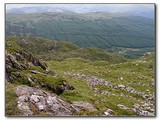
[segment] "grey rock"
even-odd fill
[[[124,89],[125,87],[125,85],[121,84],[117,86],[119,87],[118,88]]]
[[[11,62],[15,62],[16,61],[16,57],[10,54],[8,54],[8,56]]]
[[[20,85],[22,86],[18,86],[16,90],[16,94],[19,96],[25,95],[29,95],[32,91],[31,90],[33,89],[29,89],[31,88],[25,85]]]
[[[152,52],[147,52],[142,56],[148,56],[152,55]]]
[[[101,94],[104,95],[109,95],[111,93],[107,91],[101,91]]]
[[[91,87],[93,89],[94,89],[96,85],[101,85],[109,87],[113,88],[111,87],[113,87],[112,83],[107,81],[103,79],[98,78],[94,76],[89,76],[81,74],[77,73],[79,74],[72,74],[68,72],[64,72],[65,74],[71,77],[80,79],[85,80],[86,80]]]
[[[153,109],[148,110],[151,112],[152,112],[156,111]]]
[[[82,102],[73,102],[73,106],[75,106],[81,109],[81,108],[91,111],[95,111],[96,110],[90,103]]]
[[[110,113],[106,112],[104,112],[104,115],[107,116],[111,116]]]
[[[28,80],[32,86],[35,86],[37,84],[34,82],[33,81],[31,78],[32,77],[28,77],[27,76]]]
[[[32,62],[29,62],[26,64],[28,68],[30,68],[34,66]]]
[[[116,112],[111,109],[107,109],[106,112],[109,112],[107,113],[111,114]]]
[[[46,75],[48,75],[41,72],[35,70],[31,70],[32,73],[37,74]]]
[[[136,108],[131,108],[131,109],[134,113],[138,113],[137,112]]]
[[[36,103],[40,101],[39,96],[38,95],[34,95],[34,94],[30,96],[30,100],[32,103]]]
[[[132,106],[134,106],[134,108],[138,109],[140,106],[138,103],[136,103]]]
[[[47,107],[46,103],[44,102],[46,101],[42,101],[37,103],[36,104],[36,105],[38,109],[38,110],[43,111],[45,111]]]
[[[121,109],[128,110],[129,110],[131,109],[121,104],[116,105]]]
[[[28,95],[23,95],[18,97],[18,101],[26,102],[30,100],[29,99]]]
[[[75,102],[72,104],[67,102],[63,100],[58,96],[55,94],[51,94],[42,90],[32,87],[27,87],[29,86],[21,85],[23,86],[18,86],[16,89],[16,93],[18,97],[18,107],[24,114],[24,115],[28,116],[32,116],[34,115],[34,111],[31,110],[30,106],[33,105],[35,106],[40,113],[46,113],[50,115],[51,116],[69,116],[74,115],[75,112],[81,111],[81,108],[88,109],[86,110],[92,111],[96,110],[90,103],[82,102]]]
[[[17,106],[18,106],[19,109],[23,112],[25,116],[32,116],[33,114],[34,113],[30,110],[29,105],[28,103],[24,102],[19,102]]]
[[[134,88],[130,87],[127,87],[125,90],[129,92],[132,91],[134,91]]]

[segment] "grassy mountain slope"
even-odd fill
[[[114,13],[76,13],[34,13],[26,14],[20,13],[22,14],[6,14],[6,36],[14,35],[31,36],[36,36],[43,37],[60,41],[68,41],[76,44],[81,47],[97,47],[103,49],[111,49],[116,47],[140,49],[141,52],[141,48],[152,48],[155,46],[154,39],[155,39],[154,34],[155,32],[154,27],[154,23],[153,19],[145,18],[138,16],[129,15]],[[142,50],[143,54],[146,52]],[[138,54],[138,52],[135,53]]]
[[[58,73],[65,77],[68,82],[76,88],[76,92],[69,91],[60,95],[64,98],[69,101],[87,101],[93,104],[99,111],[99,113],[93,113],[98,114],[103,112],[108,109],[112,109],[114,111],[111,115],[120,116],[136,116],[143,115],[137,112],[133,112],[133,108],[139,109],[150,112],[154,109],[155,102],[154,95],[154,87],[155,89],[154,80],[154,55],[143,57],[142,58],[135,60],[123,63],[111,65],[106,65],[105,62],[90,62],[83,59],[74,59],[66,60],[61,62],[49,61],[45,63]],[[110,85],[100,84],[102,80],[106,81]],[[85,113],[80,113],[80,115],[89,115],[92,113],[83,112]],[[119,107],[118,108],[118,104],[125,105],[124,109]],[[125,88],[120,88],[123,84]],[[147,115],[155,114],[152,112],[150,113]]]
[[[84,109],[81,111],[74,113],[74,115],[85,116],[130,116],[154,116],[155,114],[155,72],[154,53],[148,53],[144,56],[138,59],[128,61],[124,62],[123,59],[116,57],[118,56],[110,55],[104,59],[105,54],[109,54],[101,50],[93,49],[89,48],[83,50],[86,52],[82,53],[78,51],[80,48],[74,45],[67,42],[57,42],[55,47],[55,41],[51,41],[44,39],[37,38],[33,38],[9,37],[6,41],[6,109],[6,115],[21,115],[21,112],[16,106],[17,97],[14,92],[15,88],[19,85],[26,85],[45,90],[51,93],[55,93],[59,95],[59,97],[70,103],[79,102],[87,102],[93,105],[96,111],[91,111]],[[50,59],[46,58],[46,57],[56,53],[60,54],[71,54],[65,58],[57,60],[61,56],[55,55],[52,61],[52,56]],[[44,111],[39,113],[34,115],[43,116],[46,112]],[[41,56],[45,62],[38,59]],[[37,113],[34,107],[33,112]],[[72,55],[75,52],[76,57]],[[78,55],[81,57],[77,57]],[[56,56],[56,60],[54,59]]]
[[[93,61],[99,60],[103,61],[107,61],[109,63],[116,63],[125,62],[126,60],[125,58],[111,53],[106,52],[103,50],[96,48],[80,48],[79,46],[72,44],[68,42],[62,41],[56,41],[45,39],[32,37],[26,38],[28,37],[8,37],[8,39],[12,39],[13,40],[20,46],[33,53],[39,57],[40,59],[47,60],[56,60],[61,61],[70,58],[82,58],[87,59]]]
[[[22,111],[19,109],[18,108],[17,103],[18,105],[17,101],[19,98],[17,100],[17,95],[15,94],[15,90],[17,86],[21,85],[25,85],[37,88],[43,89],[50,92],[51,93],[61,94],[63,92],[67,90],[74,89],[74,87],[70,86],[65,79],[57,74],[52,70],[50,70],[48,66],[42,61],[40,60],[31,53],[26,50],[23,48],[17,45],[15,41],[10,39],[11,40],[7,40],[6,45],[6,63],[6,77],[5,75],[6,82],[5,80],[6,86],[6,116],[14,116],[23,115]]]

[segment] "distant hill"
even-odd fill
[[[68,42],[62,41],[55,41],[41,38],[29,37],[7,37],[7,40],[12,40],[17,43],[16,44],[25,49],[31,52],[37,56],[39,58],[45,60],[50,60],[61,61],[65,60],[69,58],[81,58],[92,61],[98,61],[96,60],[103,61],[107,61],[108,63],[109,64],[114,63],[118,63],[127,61],[124,57],[111,53],[109,53],[101,49],[97,48],[81,48],[78,46]]]
[[[127,14],[111,13],[100,13],[102,12],[94,13],[70,13],[72,12],[64,13],[51,12],[49,13],[29,13],[9,14],[11,13],[6,14],[6,36],[37,36],[55,40],[60,41],[67,41],[76,44],[81,47],[95,47],[103,49],[111,49],[114,53],[116,48],[132,48],[136,49],[149,48],[155,48],[155,34],[154,23],[153,19],[136,16]],[[119,50],[116,51],[119,52]]]

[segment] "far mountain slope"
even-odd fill
[[[94,47],[104,49],[110,49],[114,52],[116,51],[115,48],[133,48],[143,52],[142,48],[149,48],[150,50],[155,47],[155,43],[154,39],[155,39],[154,33],[155,33],[154,25],[154,21],[153,19],[137,16],[126,14],[101,12],[93,13],[75,13],[69,12],[63,13],[51,12],[46,13],[18,13],[20,14],[8,13],[6,15],[6,35],[9,36],[13,35],[20,36],[36,36],[43,37],[59,41],[67,41],[76,44],[81,47]],[[121,51],[125,52],[122,49]],[[141,56],[142,54],[138,55]]]
[[[112,63],[118,63],[127,61],[124,57],[111,53],[110,53],[98,48],[82,48],[78,46],[68,42],[60,41],[55,41],[41,38],[31,37],[9,37],[6,39],[11,39],[15,41],[18,45],[33,53],[43,60],[54,60],[61,61],[70,58],[82,58],[87,59],[91,61],[98,61],[96,60],[106,61],[111,64]]]

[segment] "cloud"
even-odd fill
[[[154,15],[154,4],[6,4],[6,8],[7,10],[16,8],[20,9],[26,7],[35,7],[50,8],[64,8],[69,11],[81,13],[88,12],[110,12],[117,13],[115,12],[122,13],[126,13],[138,15],[144,16],[141,14],[144,14],[148,16],[153,17]],[[28,11],[27,9],[24,10]]]

